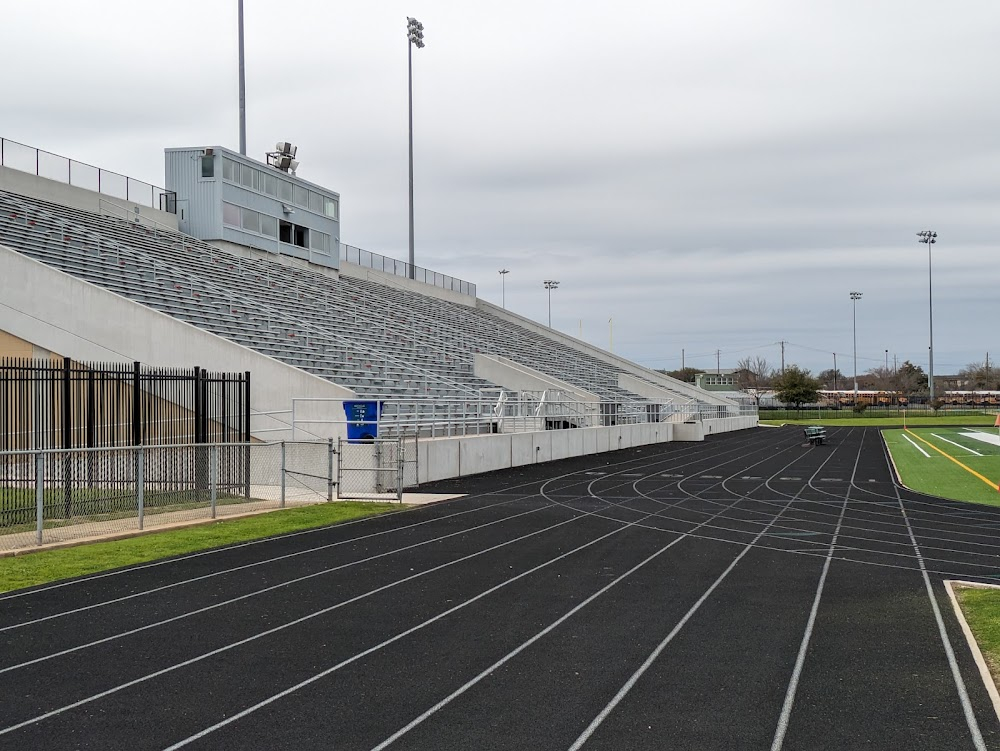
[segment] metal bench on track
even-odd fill
[[[805,436],[808,442],[813,445],[822,445],[826,438],[826,430],[824,427],[816,426],[809,426],[804,428]]]

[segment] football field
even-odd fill
[[[1000,505],[1000,435],[996,428],[980,427],[936,427],[884,431],[884,437],[903,483],[913,490],[952,499]]]

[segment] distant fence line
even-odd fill
[[[176,193],[131,177],[80,162],[8,139],[0,138],[0,165],[13,169],[132,202],[171,213],[176,213]]]

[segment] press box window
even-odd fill
[[[240,227],[240,207],[229,203],[223,203],[223,220],[224,224],[236,227]]]
[[[203,155],[200,160],[201,162],[201,178],[214,178],[214,165],[215,159],[214,155]]]
[[[242,211],[242,229],[256,233],[260,233],[260,227],[259,214],[255,211],[243,208]]]

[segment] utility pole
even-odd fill
[[[834,351],[833,355],[834,373],[834,391],[838,390],[838,380],[837,361],[836,354]]]
[[[721,351],[717,349],[716,355],[717,353],[717,375],[721,375],[721,369],[720,365]]]
[[[683,347],[682,350],[682,368],[680,369],[684,370],[685,366],[685,351]]]
[[[783,339],[780,343],[781,349],[781,371],[783,377],[785,373],[785,342]]]

